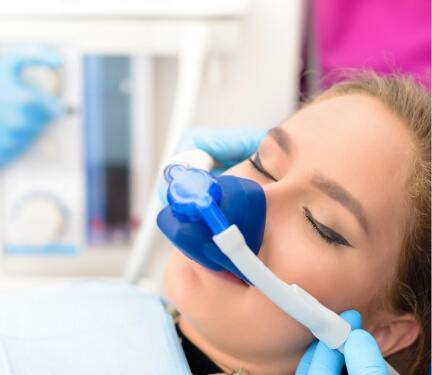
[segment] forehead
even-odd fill
[[[292,138],[293,155],[297,155],[298,167],[306,171],[316,170],[341,184],[360,201],[373,221],[387,220],[391,215],[394,219],[401,218],[406,181],[410,171],[412,148],[409,134],[403,123],[376,99],[363,95],[345,95],[315,102],[304,108],[287,121],[282,126]]]

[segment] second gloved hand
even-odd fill
[[[338,351],[330,349],[322,342],[314,342],[307,350],[303,356],[296,371],[296,375],[340,375],[345,363],[349,375],[387,375],[388,373],[380,350],[374,338],[367,332],[361,329],[361,315],[352,309],[341,314],[344,319],[349,322],[353,330],[346,341],[344,348],[344,355]]]
[[[196,147],[208,153],[220,164],[220,168],[216,172],[222,172],[226,169],[231,167],[245,160],[253,154],[258,148],[267,131],[259,128],[248,128],[243,128],[220,129],[212,128],[202,128],[194,135],[193,140]]]
[[[28,66],[36,65],[45,66],[51,69],[58,69],[61,64],[60,56],[52,49],[45,47],[33,46],[15,50],[4,54],[0,56],[0,167],[6,165],[27,149],[41,132],[45,126],[61,114],[62,110],[61,104],[57,98],[42,91],[23,80],[22,75],[23,70]]]

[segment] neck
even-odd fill
[[[243,369],[250,375],[257,374],[263,375],[278,374],[294,374],[302,353],[289,354],[278,360],[272,358],[267,362],[260,359],[258,362],[256,358],[242,358],[232,353],[228,353],[221,348],[214,345],[207,339],[200,334],[187,320],[180,316],[179,321],[179,326],[185,336],[196,346],[203,352],[226,373],[231,374],[234,370]]]

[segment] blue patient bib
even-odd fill
[[[174,323],[158,296],[146,294],[131,286],[121,283],[99,282],[87,281],[25,295],[0,297],[0,375],[138,375],[157,374],[166,375],[191,373],[176,333]]]

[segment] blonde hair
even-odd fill
[[[431,99],[429,94],[411,78],[398,75],[386,76],[380,76],[371,72],[360,73],[349,73],[351,78],[341,81],[319,95],[315,100],[319,100],[349,94],[363,94],[377,99],[403,122],[410,131],[415,147],[411,173],[407,188],[407,200],[409,204],[409,213],[401,247],[396,273],[388,288],[385,306],[398,313],[412,313],[421,327],[421,332],[415,343],[408,348],[394,354],[387,359],[401,374],[426,374],[430,363],[430,356],[431,276],[431,138]]]

